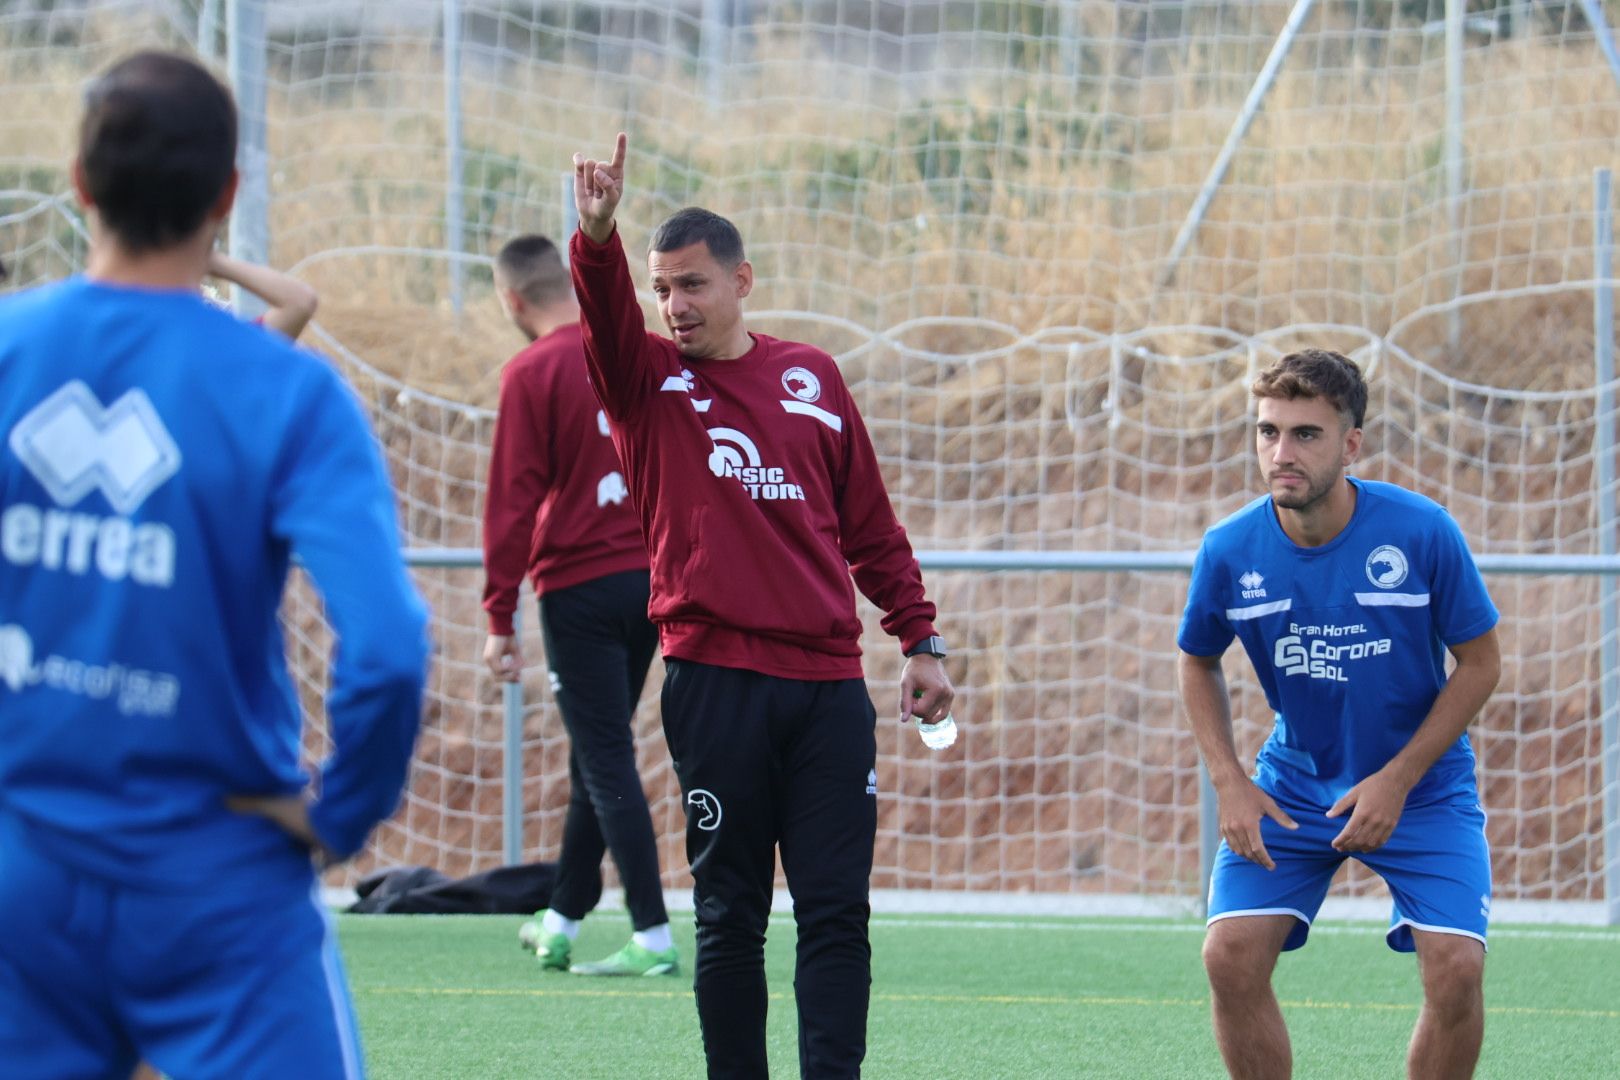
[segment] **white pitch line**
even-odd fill
[[[1032,930],[1082,932],[1133,932],[1187,934],[1203,934],[1206,927],[1201,923],[1069,922],[999,919],[934,919],[873,916],[871,927],[922,928],[958,928],[1023,931]],[[1620,932],[1604,930],[1587,931],[1504,927],[1491,929],[1487,935],[1493,939],[1525,939],[1591,941],[1620,943]],[[1381,935],[1388,929],[1386,924],[1365,923],[1357,925],[1313,925],[1311,935]],[[791,922],[791,916],[773,917],[772,922]]]

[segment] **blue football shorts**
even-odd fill
[[[106,881],[63,865],[26,838],[17,823],[0,819],[0,995],[0,1074],[128,1080],[138,1059],[146,1059],[167,1075],[190,1078],[299,1078],[303,1080],[355,1080],[363,1076],[361,1049],[331,924],[315,893],[313,871],[301,881],[236,883],[221,880],[205,892],[150,891]]]
[[[1462,935],[1485,943],[1491,898],[1491,866],[1485,835],[1485,815],[1475,796],[1406,809],[1389,840],[1375,852],[1341,853],[1330,845],[1349,820],[1349,813],[1328,820],[1321,810],[1272,794],[1277,803],[1300,827],[1292,831],[1267,818],[1261,818],[1262,838],[1276,868],[1270,871],[1232,852],[1223,839],[1216,856],[1210,886],[1208,922],[1249,915],[1291,914],[1298,922],[1283,945],[1285,951],[1302,947],[1336,872],[1346,858],[1357,858],[1386,882],[1394,902],[1386,942],[1394,951],[1414,952],[1412,930]]]

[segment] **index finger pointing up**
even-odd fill
[[[610,165],[614,169],[622,168],[625,160],[627,143],[627,135],[623,131],[617,134],[616,143]]]

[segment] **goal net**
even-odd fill
[[[898,511],[920,551],[1188,553],[1206,527],[1259,493],[1245,383],[1256,368],[1302,344],[1341,348],[1364,364],[1374,393],[1360,475],[1412,486],[1449,506],[1478,553],[1507,556],[1599,553],[1598,431],[1607,422],[1593,365],[1594,168],[1612,163],[1620,85],[1582,3],[1471,2],[1456,40],[1460,80],[1449,85],[1443,0],[1080,0],[1064,3],[841,0],[395,1],[270,4],[265,41],[271,259],[318,286],[323,308],[308,341],[332,359],[372,410],[412,546],[476,548],[498,367],[521,343],[501,321],[490,289],[489,256],[511,234],[568,228],[561,178],[575,150],[606,153],[617,130],[630,133],[628,190],[619,221],[632,254],[672,209],[699,202],[737,221],[757,272],[750,325],[835,354],[865,413]],[[878,887],[1117,898],[1190,908],[1199,894],[1199,763],[1174,692],[1174,636],[1187,581],[1179,572],[929,571],[960,692],[958,746],[935,754],[892,720],[880,720]],[[1492,574],[1506,657],[1501,687],[1474,728],[1500,905],[1559,903],[1565,917],[1588,917],[1604,903],[1600,579],[1576,575]],[[135,40],[218,49],[222,29],[201,18],[219,4],[126,2],[10,5],[0,17],[0,79],[11,107],[0,121],[0,253],[18,286],[62,276],[82,261],[85,237],[65,193],[71,117],[81,80]],[[501,860],[502,730],[499,687],[482,669],[478,569],[420,571],[435,617],[436,663],[407,801],[343,879],[399,862],[463,873]],[[524,601],[523,857],[555,858],[567,796],[566,741],[542,674],[533,607]],[[681,805],[658,726],[656,666],[635,725],[669,886],[687,882]],[[290,651],[320,754],[326,633],[316,603],[300,589],[286,609]],[[1270,725],[1265,704],[1236,649],[1228,660],[1241,752],[1251,757]],[[896,697],[896,653],[866,608],[870,687],[884,719]],[[1376,878],[1349,870],[1336,895],[1378,895]]]

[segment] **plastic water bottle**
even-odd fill
[[[937,723],[925,723],[919,718],[916,723],[917,730],[924,744],[932,750],[941,750],[953,745],[957,738],[957,729],[953,716],[949,713]]]

